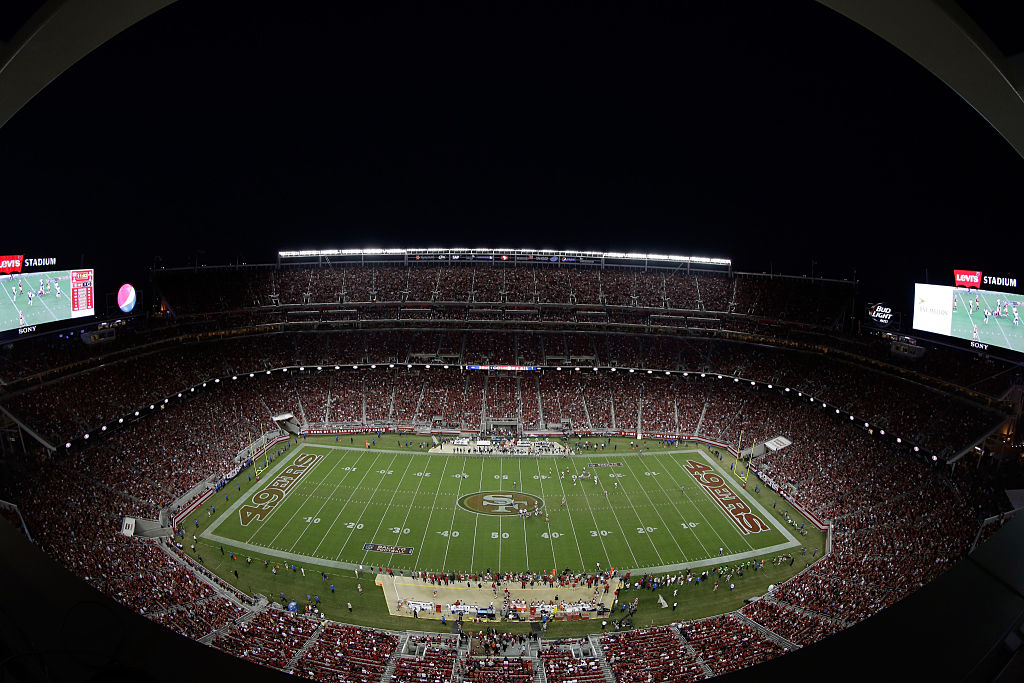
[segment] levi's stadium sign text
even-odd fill
[[[982,271],[954,270],[954,282],[956,286],[979,288],[983,286],[990,287],[1017,288],[1017,280],[1015,277],[997,276],[984,276]]]
[[[980,290],[982,274],[981,271],[954,270],[954,281],[956,286],[979,288]]]

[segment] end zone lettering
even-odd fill
[[[686,463],[685,468],[691,475],[705,490],[734,523],[743,535],[770,530],[768,525],[751,511],[749,507],[734,493],[722,477],[706,464],[691,460]]]
[[[239,509],[240,523],[246,527],[253,520],[262,521],[274,510],[288,492],[294,488],[300,479],[322,460],[324,456],[310,453],[299,453],[293,460],[291,464],[279,473],[269,485],[252,496],[251,501],[253,505],[244,505]]]
[[[394,554],[406,555],[410,555],[414,552],[414,547],[409,547],[368,543],[364,543],[363,550],[368,552],[371,551]]]

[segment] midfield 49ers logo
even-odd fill
[[[288,492],[295,488],[301,478],[323,459],[323,456],[310,453],[299,453],[294,459],[291,464],[278,474],[268,486],[252,496],[251,501],[253,505],[244,505],[239,509],[240,521],[243,526],[248,526],[253,520],[262,521],[274,510]]]
[[[461,496],[457,505],[468,511],[480,514],[502,516],[519,514],[519,510],[532,510],[536,507],[543,507],[543,502],[539,497],[529,494],[516,491],[484,491]]]
[[[730,519],[737,527],[743,535],[770,530],[768,525],[751,511],[749,507],[735,494],[722,477],[706,464],[691,460],[686,463],[685,468],[725,512]]]
[[[4,256],[0,256],[0,273],[7,274],[14,272],[21,273],[24,259],[22,255],[6,255]]]

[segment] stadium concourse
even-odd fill
[[[839,284],[716,274],[684,276],[628,270],[387,267],[215,270],[168,274],[163,295],[178,317],[157,322],[98,359],[55,345],[34,358],[18,349],[0,367],[6,386],[0,405],[43,440],[57,446],[2,493],[20,507],[34,539],[47,553],[89,584],[150,619],[237,656],[317,680],[524,683],[541,671],[552,681],[689,681],[718,675],[777,657],[868,618],[935,578],[970,550],[983,519],[1002,512],[984,465],[948,468],[941,462],[974,443],[1003,420],[997,403],[950,381],[998,395],[1004,372],[986,365],[945,375],[878,362],[870,345],[828,334],[849,292]],[[292,412],[304,427],[325,426],[373,431],[398,429],[470,434],[511,423],[522,433],[558,428],[571,433],[634,432],[687,434],[733,444],[787,435],[792,446],[762,455],[755,464],[762,476],[794,491],[800,504],[831,525],[831,549],[825,558],[741,609],[711,618],[554,641],[498,632],[478,623],[473,635],[429,635],[345,625],[345,612],[324,616],[314,600],[303,601],[305,612],[285,612],[194,560],[183,532],[172,542],[126,537],[119,532],[123,518],[159,519],[186,504],[198,485],[230,479],[253,435],[274,429],[273,416]],[[693,311],[666,334],[643,306]],[[471,302],[565,303],[553,311],[538,305],[519,318],[506,307],[481,309]],[[355,319],[380,329],[333,329],[322,321]],[[536,371],[467,371],[467,365],[533,366]],[[602,327],[590,327],[580,305],[596,306]],[[693,332],[712,325],[716,339]],[[641,577],[642,591],[661,577]],[[403,305],[427,301],[406,316]],[[430,330],[408,322],[427,319]]]

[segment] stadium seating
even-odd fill
[[[698,662],[669,626],[650,629],[604,635],[600,641],[605,656],[618,683],[645,683],[654,680],[670,683],[704,680],[705,672]]]
[[[284,668],[307,643],[294,671],[317,680],[379,681],[399,641],[391,634],[313,620],[264,608],[255,613],[244,595],[204,575],[200,564],[174,560],[152,542],[125,538],[116,532],[123,516],[156,517],[162,508],[206,478],[224,476],[233,466],[232,458],[280,412],[293,412],[302,422],[371,427],[417,424],[475,432],[485,419],[522,419],[524,429],[542,429],[567,419],[574,429],[694,433],[745,445],[785,434],[794,444],[755,460],[757,471],[795,489],[799,503],[833,525],[832,552],[740,614],[798,646],[811,644],[900,600],[962,558],[976,537],[980,520],[1006,511],[995,472],[973,461],[949,474],[910,456],[909,443],[941,456],[957,453],[994,426],[1001,416],[980,406],[900,377],[906,368],[994,394],[1006,388],[1010,373],[996,363],[944,363],[941,351],[921,363],[893,360],[884,343],[830,336],[827,343],[846,357],[724,341],[578,329],[595,322],[649,326],[657,315],[700,316],[709,327],[763,333],[763,320],[796,326],[779,336],[818,343],[842,311],[851,290],[841,283],[755,276],[529,265],[437,263],[413,266],[383,265],[225,269],[166,272],[157,279],[177,321],[147,333],[153,348],[118,342],[111,362],[78,344],[46,343],[30,355],[17,346],[0,354],[0,379],[19,381],[62,365],[83,364],[43,385],[27,381],[0,397],[4,406],[58,448],[58,455],[34,473],[7,484],[3,495],[18,502],[39,545],[79,577],[138,612],[193,639],[215,634],[214,646],[262,664]],[[600,642],[613,673],[621,683],[698,680],[780,655],[784,646],[734,615],[673,626],[603,635]],[[452,683],[457,657],[453,642],[430,640],[424,656],[397,655],[392,682]],[[507,642],[483,637],[489,658],[468,660],[455,678],[491,683],[528,683],[535,675],[528,659],[500,659]],[[552,648],[540,651],[546,677],[558,683],[601,680],[599,661]],[[305,333],[281,327],[288,320],[386,322],[379,329]],[[230,328],[221,313],[237,315],[238,325],[274,325],[271,331],[196,343],[188,334]],[[560,365],[565,369],[504,375],[462,371],[468,363]],[[545,321],[522,332],[457,328],[475,320]],[[437,322],[436,329],[392,329],[397,318]],[[453,368],[407,369],[405,363],[449,363]],[[881,438],[881,430],[902,436],[904,444]],[[893,367],[851,361],[853,357],[882,361]],[[854,413],[856,421],[835,416],[835,408]],[[69,454],[59,452],[66,439],[76,441]]]
[[[398,643],[397,636],[377,631],[331,623],[326,625],[314,644],[307,649],[295,665],[295,672],[317,681],[351,681],[357,683],[378,683]]]

